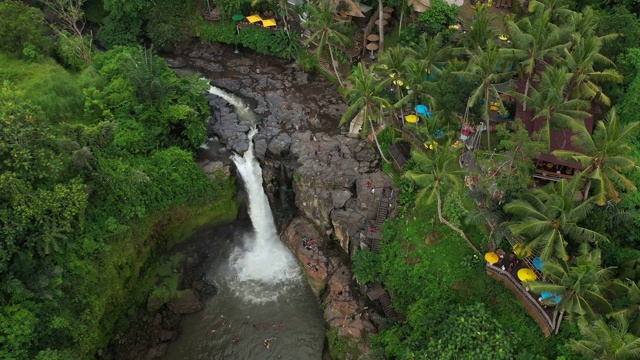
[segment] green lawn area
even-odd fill
[[[523,306],[510,290],[486,274],[484,259],[472,251],[463,239],[448,228],[440,225],[434,210],[435,204],[414,207],[404,217],[388,221],[384,229],[385,242],[380,255],[382,274],[380,279],[393,296],[393,304],[403,315],[405,322],[386,332],[386,340],[400,333],[411,334],[422,332],[417,339],[402,340],[416,343],[428,341],[427,337],[436,336],[440,325],[454,309],[476,303],[483,303],[496,321],[506,330],[512,334],[513,340],[522,351],[518,359],[554,359],[562,354],[571,360],[571,353],[562,346],[569,336],[574,338],[575,328],[565,322],[559,335],[546,339],[538,325],[526,312]],[[477,243],[485,241],[486,236],[479,232],[471,240]],[[466,228],[468,234],[472,231]]]
[[[24,91],[32,103],[42,108],[47,118],[53,122],[76,122],[82,119],[84,104],[84,98],[79,79],[81,75],[69,72],[50,58],[36,62],[28,62],[5,55],[0,54],[0,83],[9,82],[18,89]]]

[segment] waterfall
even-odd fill
[[[245,236],[244,241],[244,247],[235,249],[231,255],[231,278],[229,282],[232,288],[239,296],[248,301],[259,303],[277,300],[279,296],[285,293],[290,285],[294,285],[300,282],[301,278],[298,265],[293,255],[280,240],[275,225],[269,202],[262,185],[263,180],[261,167],[254,155],[253,138],[257,132],[255,124],[248,133],[249,147],[243,156],[234,153],[231,157],[244,183],[249,201],[249,214],[254,230],[252,234]],[[251,121],[246,115],[254,113],[239,98],[212,86],[210,93],[221,96],[234,106],[240,119]]]
[[[214,86],[210,86],[209,93],[221,97],[234,107],[236,113],[239,119],[255,124],[256,122],[256,118],[255,114],[244,102],[241,98],[233,94],[228,93],[221,89]]]

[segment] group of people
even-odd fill
[[[312,238],[312,239],[307,238],[309,237],[302,237],[301,240],[306,250],[312,250],[316,245],[316,240]]]
[[[390,186],[388,187],[382,187],[382,195],[383,197],[387,195],[388,194],[389,195],[389,199],[392,199],[394,194],[394,191],[392,187]],[[370,194],[375,194],[376,188],[374,187],[372,187],[372,185],[371,181],[368,181],[366,185],[367,185],[368,188],[371,188],[370,192],[372,193]]]
[[[335,150],[339,158],[344,158],[344,154],[339,144],[336,144],[333,150]],[[322,155],[322,146],[319,144],[314,152],[316,158],[317,158]],[[331,152],[327,154],[327,166],[331,166],[332,161],[333,157],[333,155]],[[315,135],[312,135],[312,141],[316,141]]]

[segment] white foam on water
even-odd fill
[[[214,86],[211,86],[208,93],[221,97],[234,107],[236,113],[239,119],[244,121],[248,121],[255,125],[256,119],[255,113],[244,102],[241,98],[233,94],[228,93],[221,89]]]
[[[258,132],[254,125],[248,134],[249,148],[242,156],[234,153],[231,157],[244,183],[249,200],[249,214],[254,231],[244,236],[243,241],[243,246],[235,249],[230,256],[230,264],[231,270],[227,280],[232,291],[241,298],[252,303],[262,303],[276,300],[301,281],[301,272],[293,255],[279,239],[268,200],[262,185],[263,180],[261,167],[254,155],[253,137]],[[255,115],[249,107],[239,97],[212,86],[208,92],[221,97],[234,106],[238,119],[255,123]]]

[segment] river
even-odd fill
[[[201,257],[206,258],[202,264],[206,283],[217,285],[218,293],[205,298],[205,309],[195,314],[183,317],[180,324],[181,332],[180,337],[168,346],[164,359],[168,360],[189,359],[320,359],[322,354],[325,334],[325,325],[317,300],[306,281],[300,276],[297,281],[291,283],[277,300],[267,301],[261,303],[244,298],[233,289],[235,273],[230,258],[236,249],[242,249],[245,236],[252,233],[251,224],[246,221],[239,221],[228,226],[201,230],[182,246],[198,246],[201,250]],[[265,348],[264,341],[268,339],[270,349]],[[240,339],[234,343],[236,335]]]

